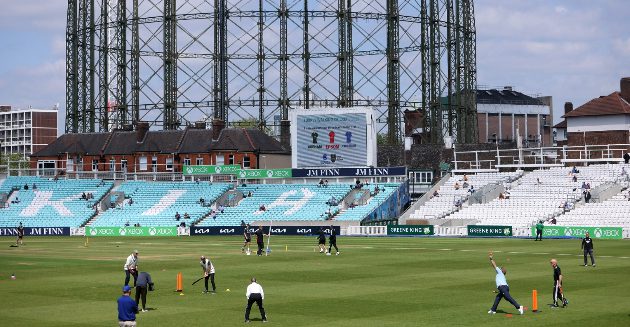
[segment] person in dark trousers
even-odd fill
[[[495,314],[497,310],[498,305],[501,299],[504,298],[512,304],[518,310],[521,315],[524,313],[524,307],[519,305],[511,296],[509,292],[509,287],[506,280],[505,275],[507,272],[505,267],[498,267],[493,259],[493,255],[490,251],[489,257],[491,264],[496,272],[496,276],[495,279],[498,292],[492,307],[488,312],[490,314]]]
[[[542,241],[542,235],[544,227],[542,220],[538,220],[540,221],[536,224],[536,237],[535,241]]]
[[[626,153],[625,153],[623,157],[625,163],[628,164],[630,160],[630,154]]]
[[[258,256],[262,256],[262,254],[264,246],[264,237],[263,228],[261,224],[258,229],[255,233],[257,240],[257,244],[258,248],[257,253]]]
[[[553,302],[553,307],[558,307],[558,300],[560,300],[564,308],[568,305],[568,300],[564,296],[562,286],[562,282],[563,278],[560,267],[558,265],[556,259],[550,259],[550,263],[553,269],[554,275],[554,279]]]
[[[330,226],[331,229],[331,233],[329,237],[329,247],[328,252],[329,254],[333,253],[331,252],[333,245],[336,250],[336,255],[339,255],[339,250],[336,244],[336,232],[333,225]]]
[[[200,264],[203,270],[205,286],[205,290],[203,292],[204,294],[208,293],[208,280],[210,279],[212,286],[212,294],[216,293],[215,278],[215,269],[210,259],[205,257],[206,256],[201,256],[201,259]]]
[[[125,281],[124,285],[129,285],[130,277],[131,276],[135,277],[134,278],[134,286],[136,285],[137,279],[138,254],[138,250],[134,250],[134,252],[130,255],[128,257],[124,266],[125,276]]]
[[[250,255],[250,250],[251,236],[250,225],[248,224],[247,223],[245,227],[244,225],[244,230],[243,235],[244,239],[244,243],[241,249],[242,253],[247,253],[245,254]]]
[[[324,232],[323,228],[320,228],[318,236],[318,240],[319,252],[322,253],[326,253],[325,245],[326,241],[326,236]]]
[[[593,253],[594,248],[593,244],[593,240],[590,237],[590,233],[586,232],[585,236],[586,237],[582,239],[581,248],[583,249],[584,257],[584,266],[588,266],[587,263],[587,255],[590,255],[591,263],[594,268],[596,266]]]
[[[136,314],[138,311],[138,307],[136,302],[130,297],[131,287],[127,285],[125,285],[122,290],[124,294],[117,299],[118,307],[118,319],[120,327],[136,327]]]
[[[136,285],[135,301],[138,305],[141,298],[142,304],[142,312],[147,312],[146,305],[146,299],[148,290],[153,290],[153,286],[154,284],[149,273],[145,272],[140,272],[137,279]]]
[[[17,229],[17,234],[16,245],[23,245],[24,229],[24,228],[21,221],[18,226]]]
[[[267,319],[264,307],[263,308],[264,292],[262,286],[257,283],[255,277],[253,277],[250,284],[247,288],[246,295],[247,300],[248,300],[246,309],[245,314],[245,322],[248,323],[250,322],[249,318],[252,305],[255,303],[258,305],[261,315],[263,323],[267,321]]]

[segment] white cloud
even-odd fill
[[[67,1],[57,0],[0,0],[0,27],[4,29],[19,30],[42,30],[46,31],[55,30],[65,30],[66,18]]]

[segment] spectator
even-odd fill
[[[322,179],[321,178],[318,184],[318,187],[323,187],[324,185],[324,180]]]
[[[586,182],[583,182],[581,188],[583,192],[586,190]]]
[[[250,197],[254,196],[252,195],[254,194],[250,191],[249,191],[247,196]]]
[[[591,189],[591,187],[590,183],[586,183],[586,189],[589,190]]]
[[[585,201],[585,203],[589,203],[590,200],[592,196],[591,197],[591,192],[588,190],[587,190],[584,195]]]
[[[33,183],[32,189],[35,190],[37,189],[37,187],[35,183]]]
[[[183,220],[179,225],[179,227],[186,227],[186,224]]]
[[[468,193],[470,193],[472,195],[475,191],[473,184],[472,186],[471,184],[469,190],[468,188]]]
[[[182,218],[181,217],[179,213],[177,211],[175,215],[175,220],[178,221]]]
[[[577,176],[575,175],[573,175],[572,180],[573,182],[577,182]]]
[[[506,190],[505,193],[505,199],[509,199],[511,194],[509,190]]]
[[[184,218],[185,219],[190,219],[190,217],[188,213],[186,212],[185,211]]]
[[[498,198],[501,200],[505,199],[505,194],[502,192],[500,193]]]
[[[133,198],[130,198],[129,201],[129,205],[132,205],[134,203]]]
[[[464,181],[468,181],[468,176],[465,174],[464,173],[463,179]]]
[[[324,182],[324,186],[327,187],[328,187],[329,182],[328,182],[327,178]]]
[[[630,161],[630,154],[626,153],[623,156],[624,161],[627,165]]]
[[[223,213],[225,208],[224,207],[223,205],[219,205],[217,210],[218,212]]]
[[[259,208],[259,211],[266,211],[266,208],[264,204],[261,204]]]
[[[130,225],[130,223],[131,222],[127,221],[124,226],[127,227],[131,226]]]
[[[552,217],[551,221],[550,222],[551,224],[556,225],[557,221],[555,217]]]
[[[436,189],[433,193],[432,198],[435,197],[439,197],[439,194],[437,190]]]
[[[57,182],[59,178],[58,179],[58,175],[55,175],[53,179],[56,183]]]
[[[29,188],[28,184],[25,184],[24,186],[24,190],[28,190]]]
[[[459,190],[460,188],[460,186],[458,182],[456,182],[454,186],[455,191],[456,190]]]
[[[539,178],[537,178],[537,184],[540,184],[538,185],[542,184]]]
[[[627,176],[627,171],[626,173],[625,167],[622,167],[621,174],[621,176]],[[627,153],[626,154],[627,156]]]
[[[205,201],[203,197],[202,196],[199,200],[199,202],[203,207],[204,205]]]
[[[87,200],[87,196],[85,192],[83,192],[81,196],[81,199],[86,200]]]
[[[467,189],[468,188],[470,184],[467,182],[463,182],[462,188],[463,187],[465,189]]]

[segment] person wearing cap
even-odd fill
[[[132,254],[128,256],[128,257],[124,266],[125,276],[125,281],[124,285],[126,286],[129,285],[130,277],[130,275],[133,275],[134,279],[134,287],[136,284],[137,279],[138,275],[137,273],[138,259],[138,250],[134,250]]]
[[[216,293],[215,278],[214,280],[215,273],[215,269],[210,259],[205,257],[206,256],[201,256],[201,260],[200,264],[202,268],[204,276],[205,288],[206,289],[202,292],[205,293],[203,294],[208,293],[208,282],[209,278],[211,280],[212,288],[212,294]]]
[[[336,233],[335,229],[333,225],[331,225],[330,228],[331,230],[329,238],[329,247],[328,252],[329,254],[333,253],[331,252],[333,245],[336,250],[336,255],[339,255],[339,250],[336,244]]]
[[[24,228],[22,222],[20,222],[18,227],[17,228],[17,236],[16,245],[23,245]]]
[[[135,300],[138,305],[142,299],[142,312],[147,312],[146,305],[147,290],[153,290],[153,286],[154,284],[149,273],[145,272],[140,272],[138,275],[136,286]]]
[[[131,287],[127,285],[122,287],[123,295],[117,299],[118,309],[118,319],[120,327],[136,327],[136,314],[138,311],[138,307],[135,301],[130,297]]]
[[[246,323],[250,322],[249,317],[252,305],[255,303],[258,305],[261,315],[263,323],[267,321],[267,319],[264,307],[263,308],[264,292],[262,286],[257,283],[255,277],[252,276],[250,285],[247,287],[246,296],[248,300],[245,315],[245,321]]]

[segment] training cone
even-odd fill
[[[532,312],[538,312],[538,303],[537,290],[534,289],[532,292]]]

